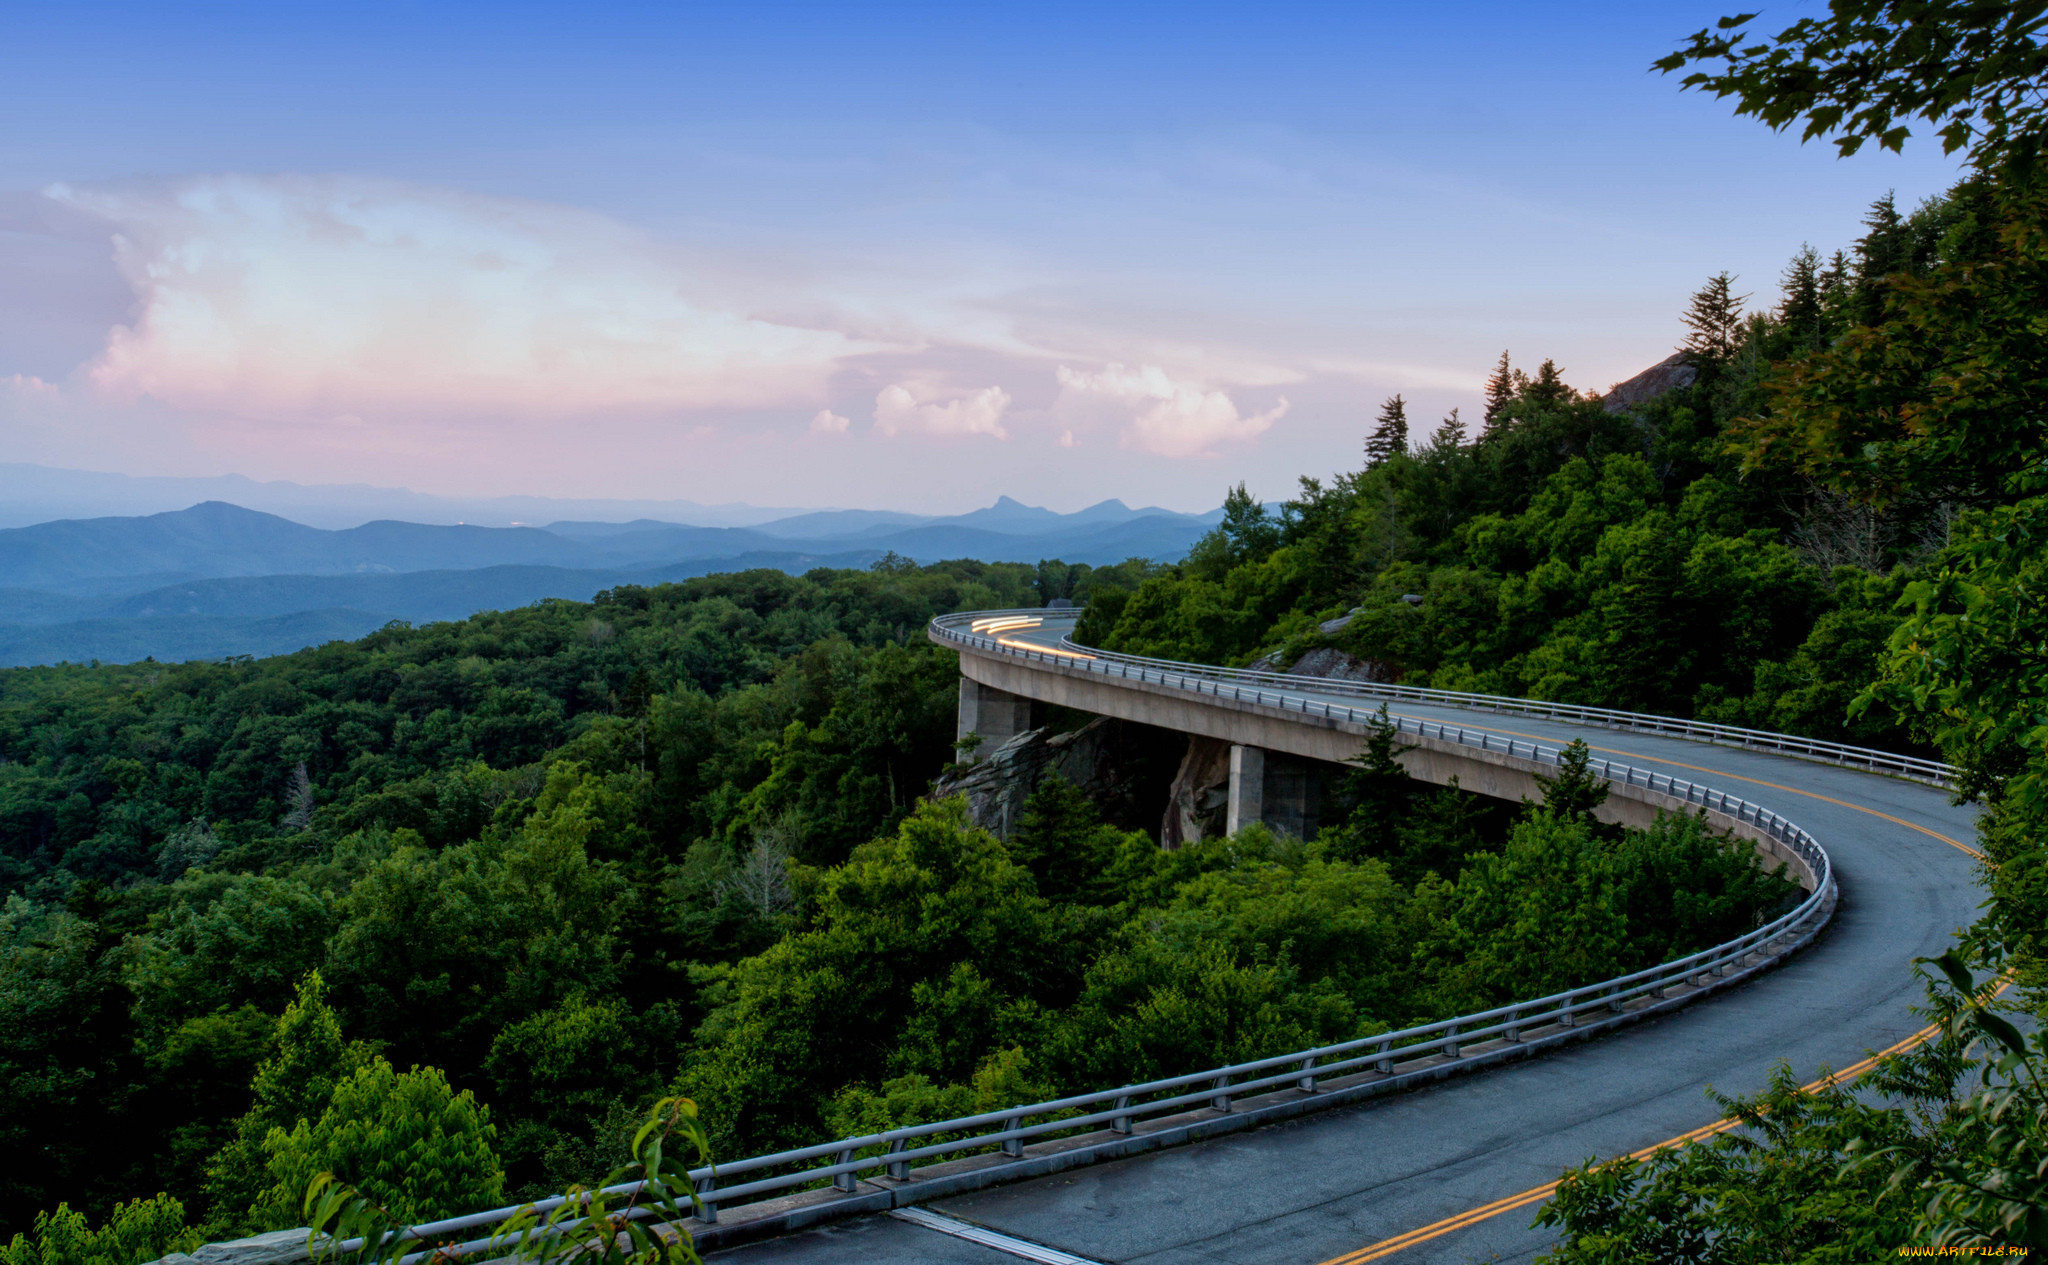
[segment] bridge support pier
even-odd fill
[[[978,763],[1010,739],[1043,724],[1043,705],[1035,700],[982,684],[963,675],[960,681],[956,739],[965,739],[971,734],[978,734],[983,739],[976,749],[962,757],[963,763]]]
[[[1253,822],[1262,822],[1276,831],[1306,840],[1314,837],[1319,824],[1319,787],[1311,762],[1254,746],[1232,745],[1230,752],[1230,780],[1225,832],[1232,835]]]

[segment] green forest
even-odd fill
[[[2048,810],[2048,188],[2032,28],[1938,14],[1902,27],[1879,5],[1845,1],[1771,39],[1730,20],[1663,64],[1758,119],[1840,145],[1899,147],[1919,120],[1970,165],[1950,193],[1913,209],[1878,200],[1857,240],[1797,253],[1768,304],[1715,276],[1679,312],[1691,382],[1638,402],[1571,387],[1555,360],[1499,360],[1481,417],[1411,425],[1400,395],[1360,422],[1360,469],[1311,479],[1276,507],[1239,484],[1221,525],[1176,566],[880,562],[868,572],[745,572],[407,628],[272,659],[11,670],[0,688],[0,1263],[132,1265],[203,1240],[301,1224],[306,1185],[333,1171],[409,1219],[475,1209],[594,1179],[626,1156],[625,1133],[665,1093],[696,1100],[716,1154],[732,1156],[1365,1034],[1650,963],[1770,918],[1792,889],[1692,817],[1625,832],[1591,820],[1599,789],[1567,768],[1537,804],[1507,805],[1409,783],[1385,731],[1335,784],[1323,831],[1307,843],[1258,828],[1172,850],[1056,779],[1037,787],[1019,829],[998,839],[929,789],[954,760],[955,660],[922,636],[933,614],[1070,599],[1087,605],[1078,639],[1129,652],[1241,665],[1333,646],[1412,683],[1667,712],[1942,756],[1983,811],[1985,916],[1923,973],[1941,1034],[1853,1087],[1728,1101],[1752,1128],[1643,1161],[1589,1162],[1545,1210],[1565,1262],[1866,1260],[1905,1242],[2048,1245],[2048,1044],[2021,1030],[2042,1005]]]
[[[1537,805],[1509,806],[1408,780],[1388,729],[1333,789],[1333,822],[1309,844],[1257,828],[1167,852],[1057,779],[1040,785],[1008,840],[971,826],[961,800],[920,801],[952,758],[956,664],[922,635],[931,614],[1136,587],[1148,569],[888,564],[867,572],[749,573],[477,617],[261,661],[19,670],[6,681],[0,811],[9,866],[0,944],[0,1157],[14,1251],[51,1265],[66,1241],[182,1243],[296,1226],[308,1181],[335,1170],[407,1218],[443,1215],[555,1190],[610,1169],[648,1102],[670,1090],[699,1102],[716,1154],[747,1154],[1381,1031],[1637,968],[1746,930],[1787,907],[1797,889],[1691,817],[1625,832],[1591,820],[1600,793],[1581,768]],[[1545,929],[1576,928],[1563,951]]]

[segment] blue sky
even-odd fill
[[[1005,493],[1067,509],[1107,496],[1200,509],[1241,477],[1266,495],[1350,464],[1380,399],[1401,390],[1423,419],[1476,404],[1478,383],[1503,346],[1525,365],[1553,355],[1577,386],[1598,390],[1667,354],[1688,291],[1724,267],[1764,301],[1793,249],[1847,245],[1868,200],[1894,187],[1908,205],[1950,184],[1955,170],[1927,146],[1845,160],[1762,128],[1648,70],[1649,62],[1724,10],[1715,4],[1439,5],[254,5],[10,6],[11,67],[0,95],[0,440],[21,459],[122,471],[396,483],[440,492],[658,496],[954,510]]]

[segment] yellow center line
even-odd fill
[[[1323,1262],[1322,1265],[1364,1265],[1496,1216],[1546,1200],[1554,1194],[1560,1182],[1553,1181]],[[1938,1025],[1929,1025],[1903,1040],[1840,1071],[1829,1073],[1801,1087],[1800,1092],[1808,1094],[1854,1081],[1886,1057],[1912,1049],[1930,1039],[1938,1030]],[[1628,1159],[1642,1161],[1664,1150],[1676,1148],[1730,1131],[1742,1123],[1738,1117],[1727,1117],[1629,1154]],[[1991,996],[1999,996],[2011,985],[2008,979]]]
[[[1764,780],[1671,759],[1606,747],[1588,747],[1591,751],[1662,764],[1782,791],[1871,815],[1926,835],[1978,859],[1983,859],[1982,852],[1960,841],[1918,824],[1872,808],[1817,793]],[[1537,735],[1490,726],[1468,725],[1462,727],[1537,741],[1558,742],[1554,735]],[[1420,721],[1425,718],[1406,716],[1403,718]],[[1428,723],[1441,723],[1431,718]]]
[[[1559,1184],[1554,1181],[1332,1259],[1322,1265],[1363,1265],[1504,1213],[1549,1199]],[[1984,853],[1962,842],[1921,825],[1863,805],[1777,783],[1666,758],[1614,748],[1590,747],[1590,751],[1675,767],[1794,794],[1871,815],[1935,839],[1980,860]],[[1914,1048],[1933,1036],[1938,1027],[1931,1025],[1888,1048],[1801,1087],[1803,1094],[1854,1081],[1885,1057]],[[1630,1159],[1643,1160],[1657,1153],[1729,1131],[1741,1123],[1730,1116],[1632,1153]],[[1489,726],[1469,725],[1461,727],[1537,741],[1557,742],[1557,738]],[[2001,984],[1993,996],[2004,993],[2010,982]],[[1404,719],[1419,720],[1425,718],[1404,715]]]
[[[1554,1181],[1326,1261],[1321,1265],[1363,1265],[1495,1216],[1545,1200],[1555,1192],[1558,1183]],[[1939,832],[1873,808],[1794,787],[1675,760],[1616,748],[1588,747],[1592,751],[1676,767],[1793,794],[1871,815],[1930,837],[1982,861],[1983,852]],[[1857,1079],[1885,1057],[1914,1048],[1933,1036],[1938,1026],[1931,1025],[1886,1049],[1801,1087],[1806,1094]],[[1730,1131],[1741,1122],[1730,1116],[1630,1154],[1630,1159],[1643,1160],[1659,1152]],[[1557,742],[1556,737],[1470,724],[1463,727],[1536,741]],[[2011,985],[2007,980],[1992,995],[2002,994]],[[1403,715],[1405,719],[1420,721],[1425,718]]]

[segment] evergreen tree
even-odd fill
[[[1364,746],[1349,762],[1356,767],[1345,776],[1341,793],[1355,805],[1344,824],[1327,833],[1327,846],[1333,855],[1354,863],[1370,857],[1389,857],[1397,848],[1400,827],[1417,794],[1417,787],[1398,758],[1413,748],[1400,744],[1399,733],[1384,703],[1370,723],[1369,735]]]
[[[1576,392],[1562,379],[1561,371],[1552,359],[1546,358],[1540,366],[1537,374],[1517,393],[1540,406],[1553,406],[1573,401]]]
[[[1455,407],[1443,420],[1431,439],[1433,445],[1443,450],[1454,450],[1464,445],[1466,437],[1466,427],[1459,416],[1460,410]]]
[[[1718,365],[1731,357],[1739,344],[1742,325],[1742,305],[1749,295],[1736,296],[1732,291],[1733,276],[1725,271],[1711,278],[1693,297],[1681,320],[1692,331],[1681,348],[1703,366]]]
[[[1406,454],[1408,429],[1403,397],[1398,393],[1385,402],[1378,418],[1375,429],[1364,445],[1365,464],[1368,469],[1378,466],[1394,456]]]
[[[1605,778],[1592,774],[1590,767],[1590,749],[1582,739],[1576,739],[1559,751],[1557,776],[1533,775],[1543,791],[1545,808],[1557,816],[1590,818],[1594,810],[1608,798],[1609,790]]]
[[[1838,249],[1831,255],[1827,267],[1818,275],[1817,292],[1822,319],[1823,336],[1829,342],[1850,324],[1853,289],[1850,261],[1846,253]]]
[[[1788,264],[1781,280],[1782,295],[1777,318],[1791,340],[1792,347],[1799,351],[1810,350],[1823,344],[1823,312],[1821,298],[1821,266],[1819,254],[1811,245],[1803,245]]]
[[[1895,193],[1889,190],[1884,196],[1874,201],[1862,221],[1866,234],[1856,242],[1858,281],[1870,285],[1905,268],[1909,260],[1911,236],[1896,206]]]
[[[1509,351],[1504,350],[1494,370],[1485,383],[1485,409],[1482,420],[1483,432],[1490,432],[1497,424],[1502,412],[1515,396],[1515,376],[1510,361]]]
[[[1883,319],[1884,280],[1894,274],[1909,271],[1912,251],[1912,231],[1897,210],[1894,193],[1889,192],[1873,202],[1862,223],[1866,233],[1855,244],[1854,277],[1852,308],[1854,323],[1875,324]]]

